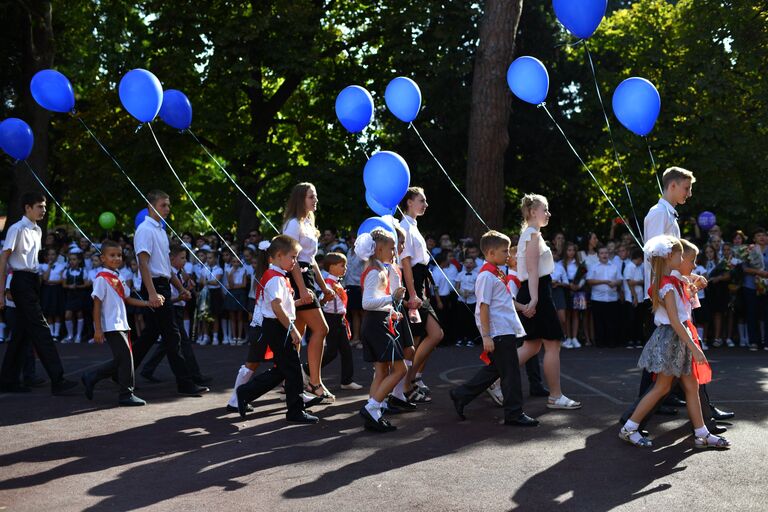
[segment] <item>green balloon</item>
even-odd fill
[[[103,229],[108,230],[112,229],[116,225],[116,220],[115,215],[111,212],[103,212],[99,217],[99,224]]]

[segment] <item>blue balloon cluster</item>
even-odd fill
[[[162,105],[159,112],[159,116],[165,123],[174,128],[181,130],[185,130],[190,127],[192,120],[192,107],[190,102],[186,95],[182,92],[174,89],[170,89],[163,92],[163,96]]]
[[[29,125],[23,120],[16,118],[8,118],[0,123],[0,148],[10,156],[15,159],[20,160],[26,160],[32,150],[34,143],[34,138],[33,133]]]
[[[374,200],[374,204],[368,203],[374,211],[393,211],[405,195],[410,183],[410,172],[407,164],[401,156],[391,151],[381,151],[371,156],[364,168],[363,177],[366,190],[366,196]]]
[[[660,96],[654,85],[646,79],[638,77],[632,77],[621,82],[614,92],[612,102],[614,113],[621,124],[634,133],[641,136],[645,136],[651,132],[659,115],[661,103]]]
[[[364,220],[359,227],[357,233],[357,237],[364,233],[369,233],[376,228],[382,228],[394,235],[395,239],[397,239],[397,234],[394,228],[394,218],[390,216],[388,218],[380,217],[371,217]]]
[[[355,85],[351,85],[342,90],[337,97],[335,104],[335,108],[337,117],[346,130],[352,133],[361,132],[373,120],[374,112],[374,104],[372,96],[365,88]]]
[[[598,27],[605,15],[608,0],[553,0],[552,4],[557,18],[571,33],[580,38],[585,39],[591,37]]]

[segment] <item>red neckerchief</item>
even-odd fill
[[[456,268],[457,272],[461,271],[461,265],[455,258],[451,258],[450,261],[451,264]]]
[[[269,281],[276,277],[282,278],[291,295],[293,295],[293,290],[287,275],[271,268],[268,268],[264,273],[259,281],[259,288],[256,295],[256,301],[263,297],[264,290]],[[274,358],[274,354],[269,345],[267,344],[264,356],[265,361],[271,360]]]
[[[479,275],[483,272],[489,272],[495,276],[505,285],[507,292],[511,294],[511,291],[508,277],[515,278],[515,276],[506,276],[497,266],[487,262],[481,267]],[[488,366],[491,362],[489,355],[487,351],[483,351],[480,356],[480,359]],[[519,280],[516,280],[519,289]]]
[[[110,272],[99,272],[96,277],[102,277],[118,295],[124,302],[126,298],[125,288],[122,282],[119,278],[119,276],[116,276]],[[128,341],[129,349],[132,353],[132,344],[129,330],[128,335]]]
[[[506,277],[506,282],[508,283],[511,281],[515,283],[518,289],[519,290],[521,286],[521,282],[517,276],[512,274],[508,274]]]
[[[384,271],[385,277],[385,291],[387,295],[391,295],[390,282],[387,269],[386,268],[382,269],[378,268],[378,266],[370,265],[366,268],[365,268],[361,276],[361,288],[364,293],[364,283],[367,276],[370,272],[375,270],[376,272]],[[393,316],[397,314],[393,307],[392,313],[388,318],[388,330],[392,335],[396,335],[394,324],[394,320]],[[400,271],[395,267],[398,272]]]
[[[691,298],[688,292],[687,284],[677,277],[671,276],[663,276],[659,284],[659,289],[668,284],[672,285],[675,290],[686,303],[690,303]],[[708,362],[700,364],[692,359],[692,372],[699,384],[705,384],[711,382],[712,378],[712,372],[711,367]],[[696,328],[691,320],[687,319],[685,323],[691,333],[692,339],[699,349],[701,349],[701,345]],[[651,290],[649,287],[649,295]]]
[[[337,280],[328,277],[324,280],[331,288],[340,300],[341,300],[346,312],[348,301],[348,296],[346,291],[340,284]],[[345,313],[342,317],[342,321],[346,329],[347,337],[348,340],[351,340],[351,329]]]

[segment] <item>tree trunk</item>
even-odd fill
[[[54,49],[54,42],[52,24],[52,6],[50,1],[32,0],[21,4],[25,6],[20,12],[19,22],[24,26],[23,54],[24,58],[23,76],[18,85],[19,111],[23,118],[31,126],[35,139],[33,149],[27,161],[43,182],[47,184],[48,168],[48,127],[50,113],[35,103],[30,91],[29,84],[34,74],[53,65]],[[21,203],[21,195],[30,191],[44,191],[31,174],[24,163],[15,164],[8,206],[8,218],[5,226],[8,227],[23,215],[23,207]],[[46,226],[44,221],[41,227]]]
[[[468,159],[466,180],[469,199],[488,225],[494,229],[501,229],[504,216],[504,156],[509,142],[508,127],[511,104],[511,94],[506,85],[506,71],[512,60],[516,33],[521,13],[523,0],[486,0],[484,13],[480,27],[480,40],[473,73],[469,134]],[[465,218],[465,233],[478,241],[485,228],[472,211],[467,207]]]

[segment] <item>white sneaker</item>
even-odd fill
[[[503,394],[500,387],[500,379],[497,379],[493,384],[486,389],[486,391],[490,396],[495,403],[499,406],[503,406]]]
[[[231,339],[229,338],[224,338],[222,341],[222,345],[230,345],[231,343]]]
[[[577,349],[582,347],[582,345],[580,343],[577,338],[571,338],[571,344],[572,348]]]
[[[727,338],[725,343],[728,348],[734,348],[735,346],[735,344],[731,338]]]
[[[574,348],[572,344],[572,343],[571,339],[566,339],[560,343],[563,348],[570,349]]]
[[[72,343],[73,339],[71,336],[64,337],[61,341],[62,344],[67,344]]]
[[[216,346],[218,346],[220,343],[218,338],[216,337],[214,337],[211,343],[211,345]]]
[[[343,390],[359,390],[363,388],[363,386],[355,382],[351,382],[348,384],[341,384],[340,388]]]
[[[88,344],[95,344],[95,342],[94,338],[92,338],[88,340]]]
[[[78,344],[82,341],[80,336],[76,336],[74,339],[74,343]]]
[[[564,395],[561,395],[558,399],[553,399],[552,397],[548,398],[547,408],[554,409],[563,409],[567,410],[578,409],[582,407],[581,403],[570,399]]]

